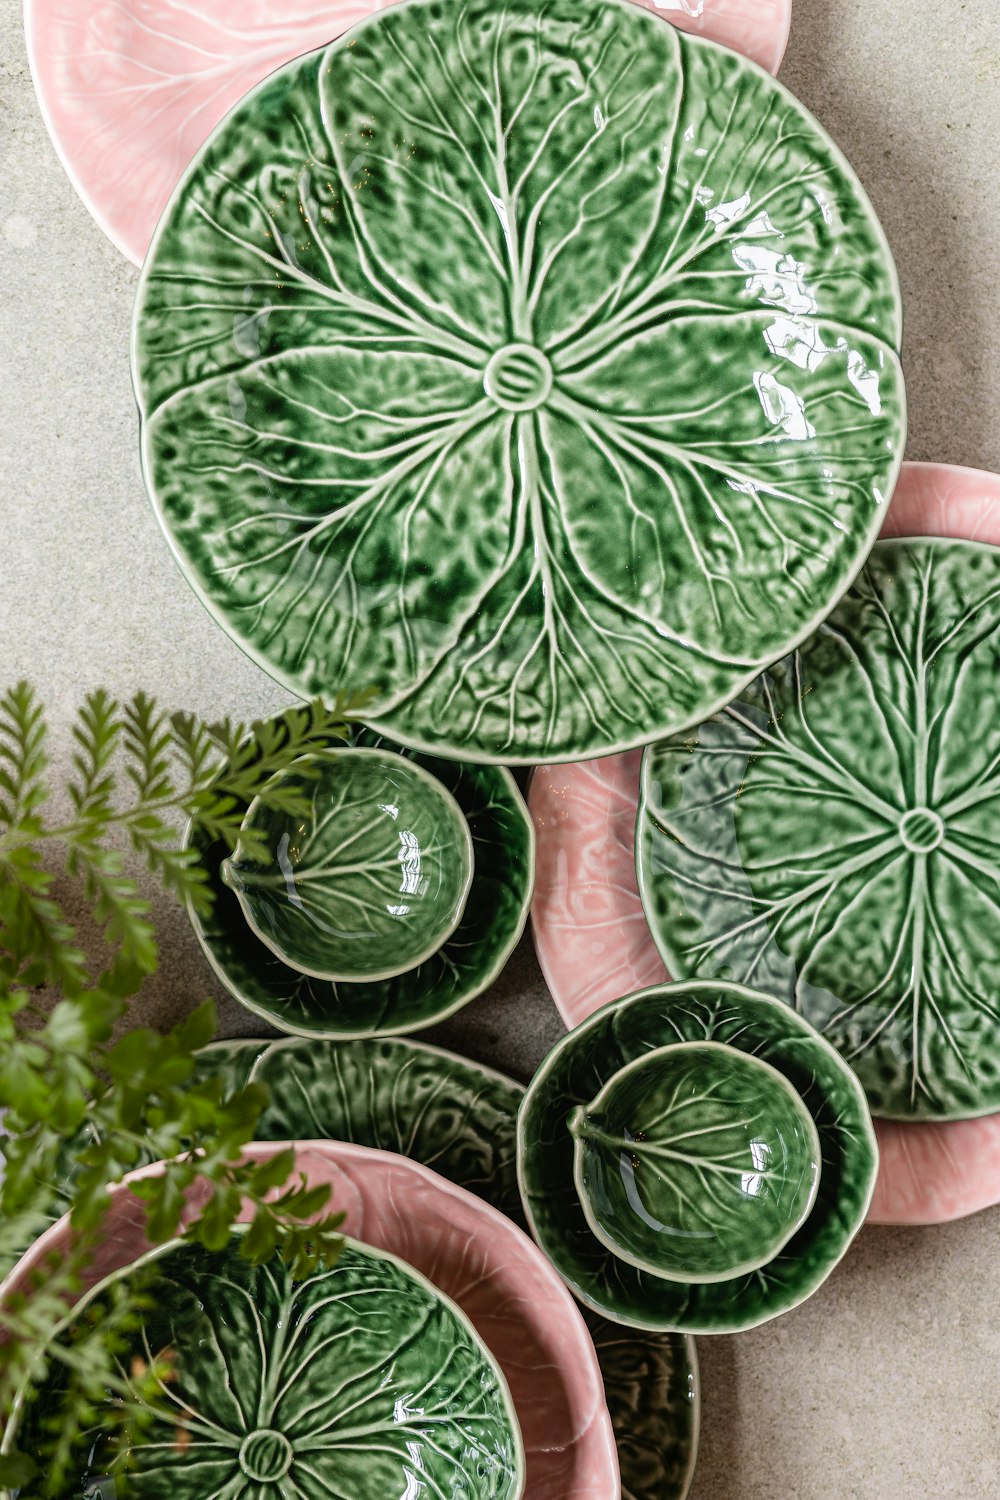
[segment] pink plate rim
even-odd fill
[[[324,45],[393,0],[203,0],[193,7],[188,0],[23,0],[29,66],[42,115],[57,154],[79,197],[106,236],[133,264],[141,265],[158,219],[189,162],[230,109],[263,78],[296,57]],[[637,0],[679,28],[732,46],[775,74],[788,44],[792,0]],[[150,93],[145,110],[141,101],[143,88]]]

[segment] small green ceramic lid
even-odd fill
[[[473,876],[474,858],[470,828],[455,798],[433,775],[413,761],[384,750],[348,748],[320,761],[310,757],[311,777],[292,766],[280,779],[308,800],[311,810],[306,817],[267,805],[258,798],[249,806],[234,856],[222,864],[222,878],[237,896],[249,926],[269,948],[301,973],[325,979],[353,982],[375,981],[409,971],[437,952],[453,933],[462,917]]]
[[[822,1162],[817,1129],[798,1093],[777,1070],[759,1058],[715,1042],[689,1042],[653,1049],[615,1072],[589,1105],[575,1108],[569,1122],[574,1141],[574,1177],[582,1208],[594,1235],[621,1260],[670,1280],[707,1283],[750,1272],[770,1262],[806,1219],[816,1197]]]

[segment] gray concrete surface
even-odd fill
[[[176,571],[143,496],[128,367],[128,329],[136,274],[103,237],[72,190],[45,135],[28,76],[17,0],[0,2],[0,680],[29,674],[50,703],[56,761],[67,760],[69,715],[84,690],[101,684],[122,695],[144,686],[172,706],[247,716],[280,706],[283,694],[211,623]],[[922,1231],[866,1230],[826,1287],[806,1307],[753,1333],[701,1342],[704,1400],[703,1442],[692,1500],[993,1500],[1000,1492],[1000,1209],[952,1226]],[[905,301],[910,423],[909,457],[1000,468],[1000,3],[990,0],[798,0],[783,78],[823,121],[858,170],[884,222],[899,265]],[[435,1039],[526,1077],[561,1028],[526,942],[494,991],[433,1035]],[[219,993],[180,912],[156,896],[163,946],[163,970],[142,998],[141,1020],[167,1025],[207,993],[218,995],[226,1035],[258,1035],[260,1024]]]

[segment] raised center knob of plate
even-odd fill
[[[285,1477],[291,1468],[294,1456],[291,1444],[284,1434],[272,1429],[257,1429],[249,1434],[242,1443],[239,1454],[239,1462],[245,1477],[255,1481],[274,1481]]]
[[[512,343],[501,348],[493,355],[484,372],[484,388],[492,400],[503,409],[517,412],[531,410],[541,405],[547,398],[551,390],[553,381],[552,367],[546,355],[533,346],[525,343]]]
[[[915,853],[927,853],[936,848],[945,838],[945,826],[939,815],[928,808],[920,807],[909,810],[902,819],[899,826],[900,838],[906,848]]]

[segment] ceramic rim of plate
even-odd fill
[[[138,222],[132,217],[134,207],[117,220],[109,204],[88,184],[91,176],[86,155],[81,155],[80,134],[70,119],[60,120],[61,87],[53,75],[53,59],[42,53],[40,35],[46,26],[59,27],[53,16],[57,0],[23,0],[23,19],[30,73],[40,110],[52,145],[77,195],[103,233],[132,264],[140,266],[158,217],[155,206],[141,209]],[[787,45],[791,16],[791,0],[771,0],[772,24],[760,21],[760,0],[736,0],[736,5],[704,0],[693,6],[684,0],[641,0],[668,23],[714,39],[750,56],[737,41],[754,40],[754,58],[772,73],[776,73]],[[301,36],[285,53],[269,59],[275,68],[322,42],[307,20],[300,23]],[[332,0],[329,25],[342,30],[353,22],[338,23],[335,13],[338,0]],[[122,120],[121,129],[128,128],[130,138],[135,136],[134,123]],[[110,53],[111,61],[126,61],[125,53]],[[74,11],[83,10],[82,0],[73,0]],[[228,0],[234,17],[240,9]],[[200,148],[200,142],[192,142],[192,153]],[[187,115],[194,113],[188,103]]]

